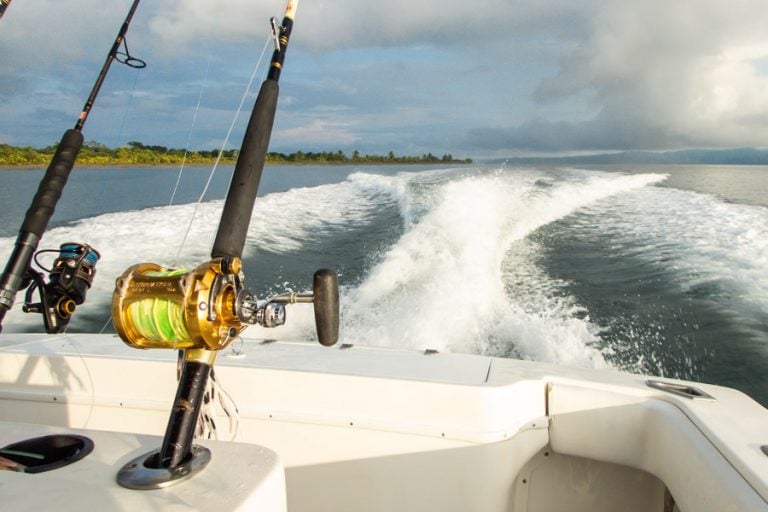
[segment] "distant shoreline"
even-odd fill
[[[343,166],[366,165],[432,165],[436,164],[459,165],[473,163],[470,159],[466,160],[443,162],[444,161],[428,162],[369,161],[325,162],[306,161],[300,162],[287,162],[289,161],[275,162],[267,161],[264,166]],[[98,168],[121,167],[144,168],[159,168],[163,167],[176,168],[182,163],[134,163],[130,162],[102,163],[85,163],[75,162],[75,168]],[[48,163],[44,164],[0,164],[0,171],[9,170],[44,170],[48,167]],[[205,167],[213,165],[215,161],[203,162],[184,163],[185,167]],[[235,165],[236,161],[220,161],[219,165]]]
[[[78,153],[76,166],[177,166],[182,164],[189,165],[212,165],[219,158],[219,162],[225,164],[235,164],[238,157],[239,150],[225,150],[219,155],[219,150],[206,150],[188,151],[160,146],[148,146],[136,141],[117,148],[110,148],[95,142],[86,142]],[[300,150],[289,154],[277,152],[268,152],[266,161],[268,165],[351,165],[378,164],[462,164],[471,163],[472,159],[456,159],[450,154],[445,154],[440,157],[427,153],[420,156],[399,156],[390,150],[387,155],[363,155],[356,149],[350,157],[340,150],[333,152],[304,152]],[[47,168],[57,147],[51,146],[44,148],[16,147],[0,143],[0,169]]]

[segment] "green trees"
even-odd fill
[[[451,154],[446,154],[439,158],[430,153],[419,156],[396,156],[394,152],[390,151],[385,155],[362,155],[359,150],[354,150],[351,156],[347,156],[343,151],[339,150],[335,152],[307,152],[299,151],[288,154],[277,152],[268,152],[267,162],[275,164],[297,164],[301,163],[314,164],[401,164],[448,163],[452,164],[461,163],[472,163],[471,159],[456,160]]]
[[[37,149],[29,147],[16,147],[4,144],[0,144],[0,164],[7,165],[47,165],[52,157],[54,150],[49,148],[41,149]]]
[[[93,140],[84,143],[76,161],[81,165],[170,165],[179,164],[185,159],[188,164],[201,164],[212,163],[218,157],[218,150],[202,150],[185,152],[181,149],[175,149],[157,145],[146,145],[137,141],[131,141],[127,145],[112,149]],[[446,154],[439,158],[431,153],[420,156],[397,156],[392,150],[385,155],[364,155],[355,149],[350,157],[341,150],[316,152],[298,151],[292,153],[269,152],[267,156],[267,164],[384,164],[405,163],[410,164],[433,163],[471,163],[471,159],[457,160],[450,154]],[[44,148],[16,147],[0,143],[0,165],[13,166],[36,166],[44,167],[48,165],[56,148],[55,144]],[[221,163],[234,163],[238,155],[238,150],[225,150],[222,154]]]

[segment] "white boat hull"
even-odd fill
[[[249,341],[242,357],[219,356],[216,366],[217,379],[239,406],[239,428],[234,443],[212,443],[212,458],[221,472],[239,473],[241,464],[259,463],[247,449],[238,452],[240,444],[277,453],[284,470],[288,511],[373,511],[550,511],[720,511],[768,510],[768,457],[760,448],[768,443],[768,410],[731,388],[694,384],[715,399],[689,398],[647,386],[647,377],[616,372],[565,368],[533,362],[454,354],[436,354],[357,347],[329,349],[304,343],[263,343]],[[172,351],[138,351],[125,347],[116,337],[107,335],[4,335],[0,343],[0,429],[0,446],[6,446],[19,431],[9,423],[33,423],[43,428],[82,429],[115,433],[118,447],[126,434],[159,446],[176,390],[176,360]],[[207,467],[196,477],[162,492],[225,492]],[[0,472],[0,490],[20,482],[37,476]],[[121,462],[136,456],[136,446],[110,449]],[[218,416],[219,435],[226,435],[226,419]],[[236,510],[241,503],[215,510]],[[199,510],[213,510],[198,501]],[[124,510],[119,500],[113,509]]]

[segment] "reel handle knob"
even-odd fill
[[[325,346],[332,346],[337,342],[339,333],[339,301],[338,276],[335,271],[328,269],[321,269],[314,273],[313,281],[314,311],[316,327],[319,342]]]

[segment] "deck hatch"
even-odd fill
[[[0,449],[0,457],[17,464],[9,469],[27,473],[40,473],[64,467],[83,458],[92,452],[94,445],[92,440],[84,436],[69,434],[55,434],[25,440],[10,444]]]
[[[714,401],[715,398],[702,390],[696,387],[684,384],[680,384],[655,380],[646,380],[646,386],[687,398],[692,399],[698,399]]]

